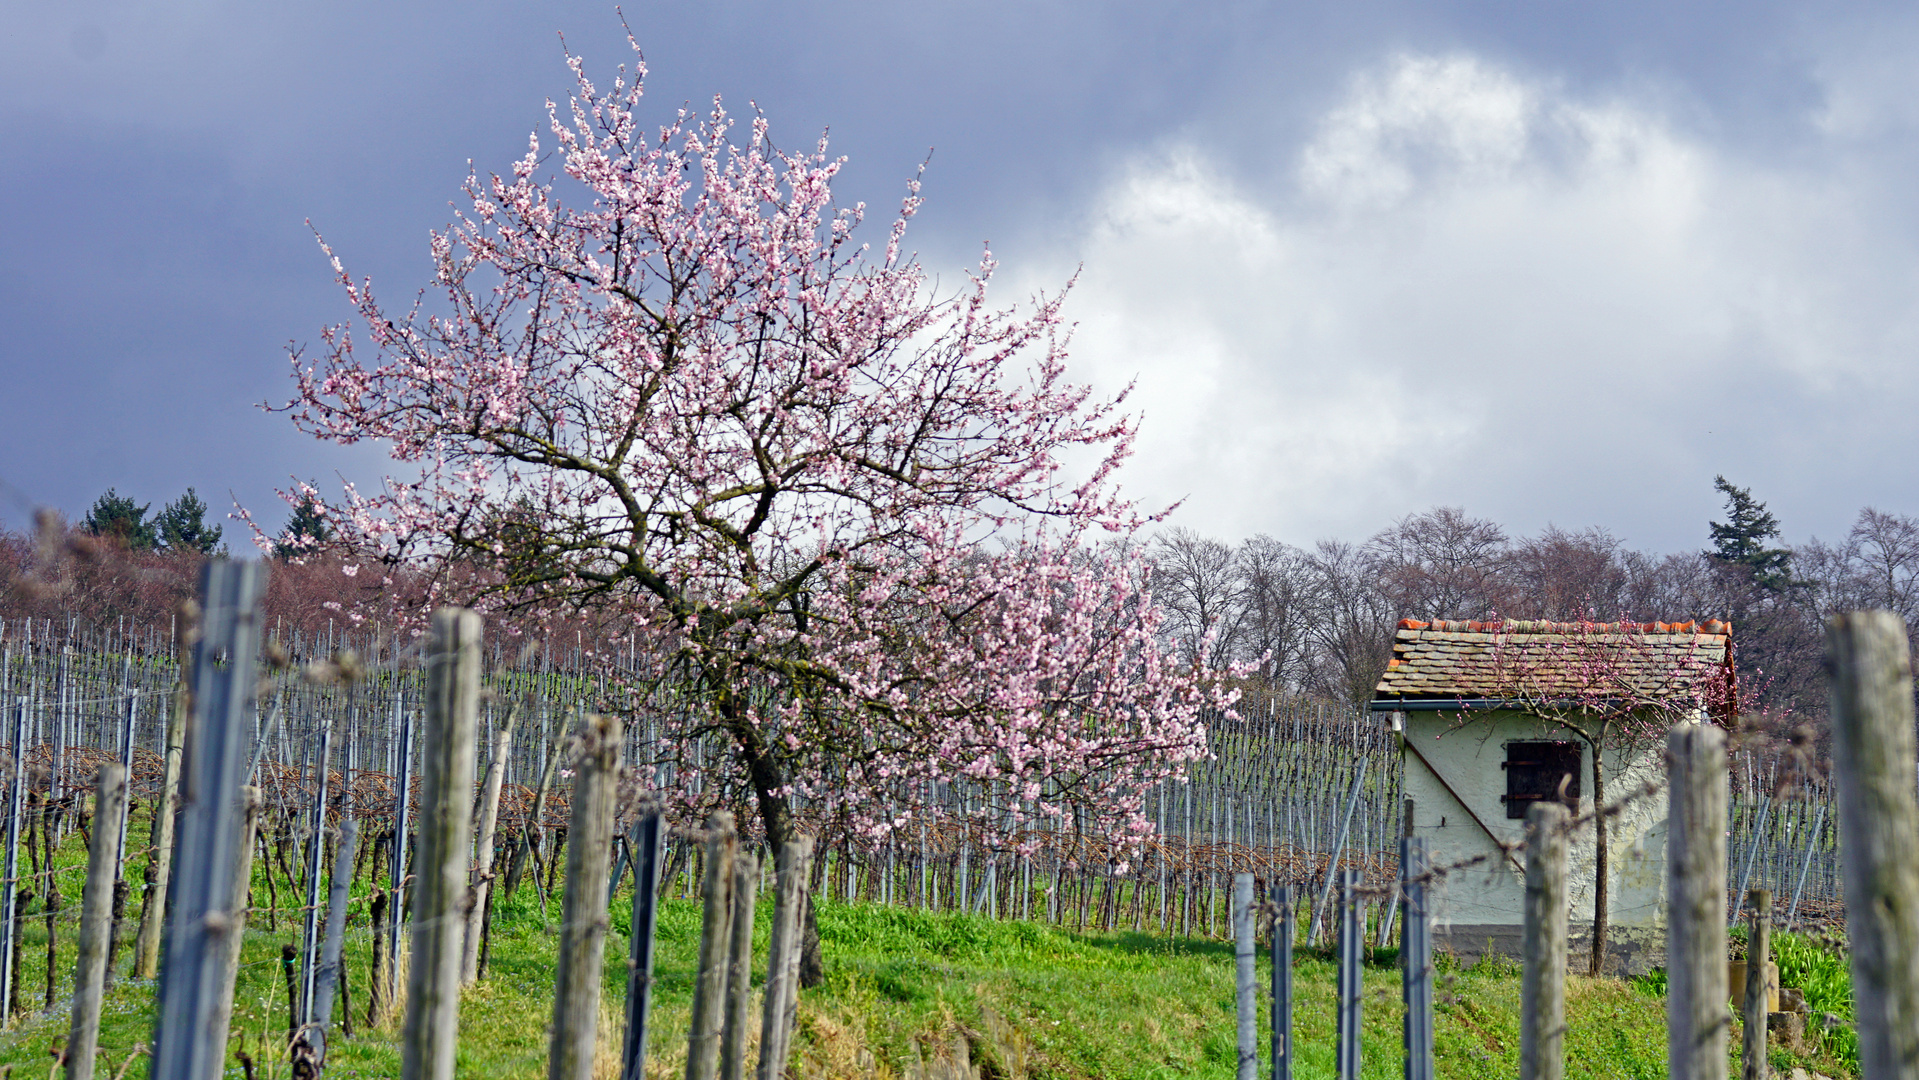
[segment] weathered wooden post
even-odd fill
[[[462,985],[471,985],[478,980],[480,947],[492,881],[498,813],[506,765],[512,745],[512,713],[496,736],[492,754],[482,787],[481,813],[470,885],[470,908],[464,942],[462,964]]]
[[[230,1028],[231,1014],[249,912],[248,901],[252,872],[253,850],[257,840],[259,816],[263,800],[259,787],[241,787],[241,814],[240,835],[236,843],[232,872],[232,903],[229,910],[230,928],[225,942],[224,969],[220,991],[215,997],[219,1011],[213,1029],[224,1043]]]
[[[750,1013],[750,983],[752,968],[752,944],[756,906],[755,893],[759,869],[758,859],[751,851],[740,851],[735,862],[733,886],[733,910],[727,969],[726,1016],[721,1049],[721,1080],[744,1080],[747,1035]]]
[[[593,1075],[605,941],[610,923],[605,902],[623,740],[621,722],[612,716],[590,715],[584,718],[570,811],[569,836],[548,1080],[591,1080]]]
[[[1668,1033],[1669,1075],[1675,1080],[1726,1080],[1730,1021],[1725,918],[1728,778],[1724,731],[1706,723],[1680,723],[1668,736],[1669,779],[1668,850]]]
[[[1249,873],[1234,874],[1231,918],[1234,932],[1237,1036],[1237,1080],[1258,1080],[1256,943],[1254,899],[1254,876]]]
[[[807,901],[806,891],[814,844],[813,836],[790,836],[776,850],[776,900],[769,944],[768,975],[764,992],[761,1052],[757,1080],[783,1080],[788,1057],[797,1001],[799,957],[801,942],[800,916]]]
[[[1743,1015],[1742,1080],[1769,1080],[1770,1074],[1767,1059],[1767,1026],[1770,1003],[1768,968],[1770,961],[1771,892],[1763,888],[1750,891],[1751,920],[1747,952],[1747,975],[1743,992]]]
[[[1292,1080],[1292,958],[1295,921],[1290,887],[1281,885],[1272,889],[1272,900],[1274,911],[1271,965],[1271,1051],[1273,1080]]]
[[[1555,801],[1539,801],[1528,809],[1526,823],[1526,891],[1525,896],[1522,985],[1521,1080],[1562,1080],[1564,1075],[1565,989],[1568,950],[1567,837],[1567,808]]]
[[[732,910],[733,864],[737,843],[734,831],[734,817],[727,811],[717,811],[708,819],[703,888],[704,904],[698,968],[691,1011],[686,1080],[716,1080],[724,1016],[727,967],[726,956],[729,945]]]
[[[1915,800],[1915,744],[1911,658],[1903,619],[1888,611],[1865,611],[1835,616],[1828,624],[1827,638],[1831,675],[1831,705],[1849,945],[1862,1076],[1886,1080],[1919,1079],[1919,804]]]
[[[644,1061],[651,996],[663,825],[663,815],[657,810],[652,810],[641,817],[634,827],[630,844],[635,850],[635,886],[632,912],[622,1080],[644,1080]]]
[[[429,648],[419,853],[412,895],[411,957],[403,1038],[403,1080],[452,1080],[455,1066],[468,850],[470,840],[480,682],[482,622],[476,612],[442,607],[432,617]]]
[[[313,996],[307,1004],[309,1042],[315,1048],[318,1061],[324,1069],[328,1054],[334,1006],[342,974],[345,922],[351,887],[357,840],[357,823],[351,816],[342,818],[333,866],[319,959],[315,969]]]
[[[203,570],[204,625],[193,650],[190,678],[194,736],[190,758],[183,762],[180,811],[184,835],[193,842],[180,846],[168,920],[167,966],[162,974],[156,1010],[151,1076],[156,1080],[201,1080],[221,1074],[226,1052],[222,1023],[229,1012],[218,996],[224,990],[228,936],[232,927],[232,863],[241,830],[240,789],[246,766],[241,743],[250,729],[258,678],[259,604],[268,574],[263,564],[214,560]]]
[[[1404,907],[1401,951],[1405,1080],[1433,1080],[1435,1073],[1433,952],[1432,948],[1432,914],[1428,890],[1429,857],[1424,839],[1406,836],[1401,839],[1401,887]],[[1409,812],[1412,800],[1406,800]]]
[[[187,714],[191,700],[184,672],[174,706],[167,714],[162,790],[154,806],[150,849],[153,873],[143,900],[141,923],[135,946],[133,974],[137,978],[153,978],[159,971],[160,949],[175,853],[175,816],[180,802],[180,786]]]
[[[101,764],[95,779],[95,806],[86,882],[83,890],[80,933],[70,1031],[66,1045],[66,1075],[69,1080],[89,1080],[93,1076],[106,968],[108,940],[111,934],[113,886],[118,864],[118,820],[125,816],[128,791],[127,770],[117,763]]]

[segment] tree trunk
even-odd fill
[[[734,696],[724,673],[715,672],[708,675],[718,709],[747,769],[759,806],[761,819],[775,857],[799,834],[789,799],[783,792],[788,782],[783,770],[773,758],[770,749],[745,714],[744,703]],[[809,890],[800,916],[801,930],[799,985],[808,989],[819,986],[824,979],[823,958],[815,907]]]
[[[798,974],[799,986],[804,989],[815,988],[824,982],[823,954],[814,899],[810,892],[805,895],[805,903],[801,913],[802,928]]]
[[[1590,740],[1593,758],[1592,800],[1594,809],[1595,871],[1594,903],[1589,974],[1597,978],[1603,971],[1609,928],[1609,844],[1607,816],[1603,811],[1605,802],[1602,738]]]

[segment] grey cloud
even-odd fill
[[[1805,418],[1868,386],[1868,408],[1895,413],[1907,282],[1902,243],[1864,218],[1910,225],[1914,203],[1887,162],[1908,157],[1910,20],[1890,5],[1852,4],[1811,25],[1801,6],[1761,2],[1740,11],[1639,2],[1526,12],[1465,3],[1216,4],[781,5],[727,1],[626,8],[651,62],[650,96],[662,111],[723,92],[737,109],[756,99],[783,145],[807,144],[826,126],[851,162],[840,195],[887,208],[929,147],[938,149],[913,243],[949,282],[989,238],[1009,268],[1051,287],[1087,257],[1081,354],[1102,379],[1127,365],[1120,337],[1186,355],[1231,389],[1227,423],[1198,427],[1139,465],[1180,480],[1145,485],[1236,508],[1206,521],[1331,530],[1474,493],[1487,461],[1404,449],[1410,432],[1462,446],[1489,427],[1569,426],[1521,409],[1527,394],[1614,393],[1621,380],[1572,364],[1551,379],[1525,366],[1527,340],[1598,337],[1623,346],[1701,416],[1721,407],[1793,422],[1729,456],[1787,487],[1781,509],[1813,519],[1867,487],[1792,480],[1804,462],[1844,459]],[[323,449],[249,404],[285,394],[283,346],[347,314],[304,222],[312,218],[351,266],[397,298],[426,281],[425,232],[444,221],[469,159],[483,172],[511,161],[567,84],[557,33],[603,78],[627,56],[612,4],[334,4],[294,9],[208,0],[157,6],[98,0],[20,7],[0,41],[0,193],[11,210],[0,240],[0,358],[11,379],[0,413],[0,481],[76,514],[109,485],[145,499],[169,499],[189,485],[265,507],[287,476],[373,475],[369,456]],[[1546,168],[1536,146],[1477,180],[1380,145],[1407,173],[1364,172],[1403,193],[1353,219],[1298,179],[1302,152],[1353,93],[1352,78],[1393,54],[1472,57],[1543,101],[1601,107],[1622,87],[1677,147],[1697,154],[1759,224],[1720,209],[1667,261],[1612,235],[1593,184],[1540,172],[1529,204],[1510,176]],[[1594,483],[1560,515],[1644,529],[1647,459],[1636,449],[1619,456],[1635,478]],[[1728,457],[1721,445],[1662,432],[1673,501]],[[1547,229],[1594,259],[1541,274],[1522,230]],[[1765,278],[1768,252],[1804,249],[1827,242],[1829,267]],[[1146,394],[1155,419],[1207,410],[1184,385]],[[1203,493],[1215,461],[1255,479],[1244,495]],[[1215,295],[1154,284],[1161,265],[1216,284]],[[1611,311],[1624,303],[1661,311],[1634,339]],[[1799,237],[1767,217],[1781,201],[1810,206]],[[1739,381],[1697,358],[1714,352],[1754,358]],[[1305,402],[1313,438],[1265,421]],[[1584,281],[1591,301],[1569,307],[1538,294]],[[1542,503],[1513,494],[1479,512],[1543,513]],[[1237,202],[1250,207],[1223,226],[1186,220]],[[1746,306],[1711,294],[1717,280],[1743,282]],[[1706,257],[1747,268],[1727,280],[1698,268]],[[1178,181],[1167,146],[1181,147],[1197,180]],[[1120,301],[1162,305],[1177,316],[1156,322]],[[1588,219],[1540,208],[1554,201],[1594,208]],[[1162,214],[1120,194],[1177,203]],[[1260,281],[1313,300],[1292,304]],[[1232,234],[1270,232],[1264,247]]]

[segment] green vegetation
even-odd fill
[[[1765,504],[1753,498],[1749,489],[1733,485],[1722,476],[1715,476],[1714,488],[1726,497],[1727,522],[1709,522],[1713,546],[1711,556],[1723,563],[1747,568],[1757,586],[1768,592],[1780,592],[1793,585],[1790,548],[1766,547],[1767,541],[1776,541],[1780,534],[1778,520],[1767,509]]]
[[[819,910],[828,968],[826,985],[803,996],[797,1045],[806,1077],[901,1077],[913,1061],[966,1052],[988,1076],[1007,1078],[1224,1078],[1233,1075],[1232,951],[1225,943],[1124,933],[1080,934],[1041,925],[869,905],[827,904]],[[463,1002],[461,1077],[544,1076],[558,905],[550,898],[544,913],[531,880],[497,910],[489,975]],[[1574,978],[1569,983],[1568,1077],[1663,1077],[1665,1038],[1662,981]],[[1440,1077],[1469,1080],[1517,1073],[1521,980],[1509,962],[1465,968],[1441,962],[1437,1036]],[[234,1014],[234,1047],[255,1059],[258,1077],[285,1077],[286,985],[278,957],[300,931],[284,881],[277,916],[258,909],[250,923]],[[681,1075],[700,913],[694,901],[673,898],[663,905],[649,1077]],[[372,941],[364,883],[356,893],[348,947],[353,1038],[335,1038],[330,1076],[393,1077],[400,1067],[397,1017],[368,1026],[366,996]],[[1333,1076],[1333,963],[1322,954],[1301,954],[1296,971],[1299,1077]],[[1400,979],[1391,950],[1381,950],[1365,973],[1365,1077],[1399,1077]],[[117,1071],[150,1036],[152,983],[122,978],[108,999],[101,1041],[106,1062]],[[0,1037],[0,1068],[47,1069],[50,1048],[65,1037],[69,1003],[63,992],[53,1011],[28,1015]],[[614,908],[602,1013],[607,1076],[620,1030],[630,892],[623,890]],[[1788,981],[1829,1002],[1838,989],[1809,976],[1836,972],[1831,953],[1791,935],[1779,935],[1778,955]],[[76,833],[62,851],[60,981],[71,980],[74,922],[84,855]],[[28,920],[22,1000],[43,1001],[46,938],[38,914]],[[1799,1061],[1775,1052],[1776,1066],[1801,1064],[1835,1077],[1854,1073],[1831,1055]],[[763,956],[770,907],[762,902],[757,938]],[[255,903],[266,903],[265,879],[256,868]],[[131,841],[143,840],[148,815],[142,810]],[[134,1059],[128,1077],[145,1077],[145,1059]]]
[[[134,550],[153,550],[159,543],[154,523],[146,519],[151,504],[139,505],[132,498],[118,496],[115,489],[111,488],[98,498],[81,523],[81,527],[91,535],[114,539]]]
[[[183,495],[162,509],[155,521],[161,546],[170,551],[191,551],[213,556],[221,551],[222,527],[208,524],[205,519],[208,508],[206,503],[198,497],[194,489],[190,486]]]
[[[183,495],[167,505],[155,516],[147,518],[152,504],[138,505],[132,498],[119,496],[113,487],[97,499],[81,523],[81,528],[91,535],[113,540],[133,551],[193,552],[206,555],[219,554],[222,527],[206,523],[207,505],[190,486]]]
[[[1802,934],[1775,933],[1771,938],[1770,951],[1774,962],[1778,964],[1781,986],[1799,988],[1804,993],[1815,1026],[1821,1014],[1830,1014],[1849,1022],[1854,1016],[1849,960],[1842,947],[1826,939]],[[1857,1034],[1848,1026],[1833,1029],[1825,1034],[1825,1052],[1854,1072],[1859,1069]]]
[[[334,531],[316,497],[308,493],[297,503],[280,537],[272,546],[275,558],[285,559],[309,552],[332,538]]]

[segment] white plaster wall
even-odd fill
[[[1415,835],[1425,838],[1435,864],[1443,867],[1481,856],[1480,866],[1450,874],[1439,888],[1437,915],[1440,925],[1520,926],[1523,922],[1523,850],[1509,859],[1495,843],[1523,843],[1523,819],[1509,819],[1500,798],[1506,791],[1505,744],[1519,740],[1580,741],[1552,723],[1518,712],[1473,713],[1464,723],[1453,713],[1409,712],[1404,726],[1405,795],[1414,801]],[[1625,932],[1664,928],[1665,798],[1637,798],[1609,822],[1611,924]],[[1607,797],[1613,803],[1663,773],[1662,740],[1607,747]],[[1570,916],[1575,935],[1591,925],[1596,845],[1590,824],[1574,834],[1569,853]],[[1582,745],[1581,814],[1592,810],[1591,755]]]

